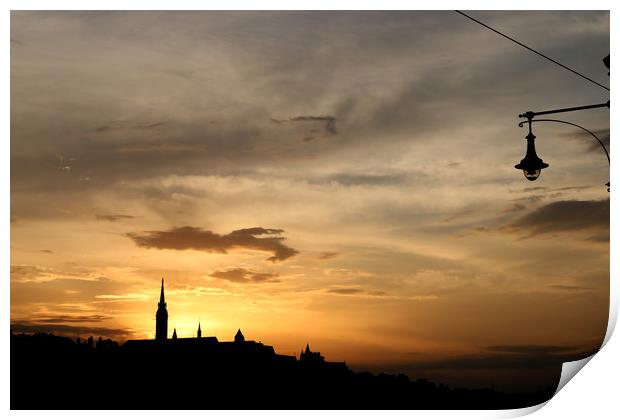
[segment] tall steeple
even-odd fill
[[[197,333],[197,338],[201,338],[201,331],[200,320],[199,323]]]
[[[162,281],[161,285],[160,298],[159,304],[165,304],[164,289],[164,279],[162,275]]]
[[[162,275],[161,291],[160,294],[160,300],[158,304],[158,308],[156,314],[156,329],[155,340],[160,341],[165,341],[167,338],[168,314],[166,307],[167,305],[165,301],[164,292],[164,279]]]

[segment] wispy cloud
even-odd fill
[[[553,289],[558,290],[570,292],[578,292],[589,291],[594,290],[594,287],[589,286],[575,285],[569,285],[556,284],[548,286]]]
[[[322,252],[318,257],[318,259],[325,260],[331,259],[335,258],[341,254],[338,252]]]
[[[207,146],[203,144],[195,143],[171,142],[144,142],[146,143],[123,145],[125,146],[120,146],[114,149],[115,153],[125,155],[152,154],[181,153],[207,153],[209,150]]]
[[[69,315],[63,315],[59,316],[57,315],[45,317],[33,317],[31,321],[36,323],[49,324],[79,323],[84,323],[99,322],[106,321],[111,319],[111,317],[103,315],[95,314],[93,315],[79,315],[75,316]]]
[[[167,124],[167,121],[144,122],[120,121],[114,121],[98,126],[94,131],[101,133],[113,130],[120,130],[124,129],[129,130],[144,130],[155,129],[163,126]]]
[[[570,200],[553,202],[542,206],[511,223],[504,228],[510,231],[519,231],[528,233],[531,235],[538,235],[550,233],[570,231],[579,231],[589,229],[609,229],[609,200],[589,201],[584,201]]]
[[[117,214],[110,214],[108,215],[97,215],[95,216],[97,220],[102,220],[111,222],[115,222],[121,220],[133,219],[136,217],[131,215]]]
[[[577,350],[577,347],[568,346],[546,345],[496,345],[494,346],[488,346],[484,349],[492,352],[511,353],[535,355],[536,354],[553,354],[571,352]]]
[[[126,339],[131,338],[135,332],[131,329],[102,327],[96,326],[76,326],[59,323],[58,324],[50,323],[41,323],[19,320],[11,323],[11,328],[14,333],[49,333],[61,335],[78,336],[87,336],[91,335],[96,336],[108,337],[116,339]]]
[[[278,280],[279,274],[275,273],[267,273],[259,272],[243,268],[233,268],[225,270],[215,271],[208,274],[212,277],[226,280],[235,283],[277,283],[282,280]]]
[[[387,294],[386,292],[378,290],[373,290],[357,287],[336,287],[325,290],[328,293],[343,295],[358,295],[379,296],[386,296]]]
[[[599,143],[588,133],[581,130],[576,130],[564,136],[575,138],[581,140],[587,147],[588,151],[593,152],[604,153]],[[610,146],[610,130],[606,128],[602,128],[604,129],[591,130],[601,141],[609,152]]]
[[[34,281],[39,279],[45,277],[55,274],[55,271],[50,268],[46,267],[29,265],[11,265],[10,269],[10,273],[11,281]]]
[[[289,118],[290,121],[297,122],[318,122],[325,123],[324,128],[326,133],[333,135],[337,134],[336,121],[338,120],[333,116],[316,116],[308,115],[306,116],[298,116]]]
[[[338,134],[336,124],[337,118],[333,116],[327,115],[314,116],[312,115],[303,115],[299,116],[291,117],[287,119],[281,119],[271,118],[272,122],[277,124],[298,123],[319,123],[324,124],[322,130],[324,135],[331,136]],[[307,135],[303,137],[303,142],[309,142],[315,140],[319,131],[318,129],[311,129],[307,131]]]

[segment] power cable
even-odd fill
[[[469,19],[498,34],[536,54],[566,69],[579,76],[609,91],[609,87],[607,87],[580,73],[557,61],[547,56],[508,36],[495,29],[476,19],[458,10],[454,11]]]

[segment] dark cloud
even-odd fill
[[[513,189],[507,190],[511,193],[533,192],[536,191],[543,191],[547,190],[547,187],[538,186],[536,187],[525,187],[521,189]]]
[[[167,123],[166,121],[162,121],[143,123],[139,122],[125,121],[114,121],[100,126],[95,129],[95,131],[100,133],[105,132],[112,130],[131,129],[152,129],[160,127],[166,125]]]
[[[609,243],[610,241],[610,233],[608,230],[607,232],[603,232],[587,237],[586,239],[593,242],[605,243]]]
[[[203,144],[176,142],[145,142],[143,143],[126,145],[120,146],[114,149],[114,152],[120,155],[151,154],[157,153],[162,154],[168,154],[173,153],[177,154],[192,153],[206,153],[208,150],[207,146]]]
[[[588,185],[582,185],[578,186],[571,186],[555,188],[550,191],[570,191],[574,190],[577,191],[587,189],[591,187]]]
[[[514,202],[513,206],[507,209],[505,212],[515,212],[531,208],[538,203],[551,199],[558,198],[564,195],[565,192],[586,190],[591,187],[588,185],[580,185],[576,186],[570,186],[555,188],[538,187],[530,188],[526,188],[522,190],[511,190],[510,192],[515,193],[541,191],[545,193],[527,195],[512,199],[511,202]]]
[[[344,295],[359,295],[380,296],[384,296],[388,294],[382,291],[374,290],[370,290],[362,288],[347,288],[343,287],[341,288],[335,288],[327,289],[327,292],[330,293]]]
[[[587,286],[569,285],[562,285],[558,284],[556,285],[550,285],[549,287],[556,290],[569,291],[573,291],[577,292],[593,290],[595,288]]]
[[[110,215],[96,215],[96,219],[99,220],[103,220],[111,222],[115,222],[120,220],[129,219],[133,219],[136,217],[131,215],[116,214],[112,214]]]
[[[333,135],[337,134],[336,123],[337,119],[333,116],[298,116],[289,118],[290,121],[297,122],[301,121],[320,122],[325,122],[325,126],[324,128],[326,133]]]
[[[243,268],[234,268],[229,270],[215,271],[209,274],[210,276],[236,283],[275,283],[280,282],[278,273],[263,273],[245,269]]]
[[[53,251],[48,249],[45,249],[38,251],[42,253],[52,254],[55,252]]]
[[[340,294],[347,295],[360,294],[365,292],[365,290],[360,288],[335,288],[331,289],[328,289],[327,292],[330,293]]]
[[[11,322],[11,328],[14,333],[48,333],[60,335],[81,336],[98,336],[115,338],[117,339],[133,337],[134,333],[131,329],[84,326],[75,326],[64,324],[51,324],[23,321]]]
[[[520,193],[550,191],[558,192],[563,191],[569,191],[573,190],[578,191],[587,189],[591,187],[590,185],[575,185],[573,186],[567,186],[563,187],[551,188],[541,186],[531,187],[526,187],[519,189],[513,189],[507,190],[511,193]]]
[[[610,218],[609,199],[597,201],[582,201],[572,200],[553,202],[540,207],[517,220],[506,227],[509,230],[525,231],[533,235],[566,231],[577,231],[589,229],[609,229],[609,216]]]
[[[199,250],[208,252],[225,253],[229,250],[238,248],[264,251],[274,253],[266,260],[273,262],[283,261],[297,254],[298,251],[283,244],[285,238],[278,235],[285,232],[281,229],[277,229],[257,227],[236,230],[228,234],[222,235],[196,227],[187,226],[183,227],[175,227],[168,231],[149,231],[141,233],[131,233],[127,234],[138,246],[148,248],[184,250],[189,249]]]
[[[334,135],[339,134],[337,130],[336,125],[337,118],[333,116],[315,116],[310,115],[306,116],[300,116],[290,117],[287,119],[281,119],[271,118],[270,120],[274,123],[279,124],[279,125],[288,123],[309,122],[311,123],[316,122],[325,124],[323,130],[326,135]],[[314,134],[318,133],[319,131],[315,129],[312,129],[308,132],[312,135],[308,135],[303,138],[303,142],[310,142],[317,138]]]
[[[318,259],[320,259],[324,260],[331,259],[336,257],[341,254],[338,252],[322,252],[318,257]]]
[[[507,212],[516,212],[524,210],[528,208],[525,204],[517,202],[511,207],[504,211]]]
[[[343,185],[358,185],[381,186],[402,184],[409,179],[409,175],[404,173],[374,174],[351,174],[343,173],[341,174],[336,174],[329,177],[328,180],[332,182],[336,182]]]
[[[575,347],[567,346],[545,345],[498,345],[494,346],[488,346],[483,349],[493,352],[525,354],[550,354],[572,352],[578,349]]]

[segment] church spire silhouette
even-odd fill
[[[197,338],[201,338],[201,330],[200,321],[199,321],[197,333]]]
[[[155,339],[158,341],[165,341],[167,338],[168,314],[166,307],[167,305],[165,301],[164,290],[164,279],[162,275],[162,279],[160,295],[160,300],[158,304],[158,308],[156,314],[156,330]]]
[[[165,305],[164,288],[164,279],[162,275],[161,291],[160,292],[160,299],[159,303],[161,304],[164,303]]]

